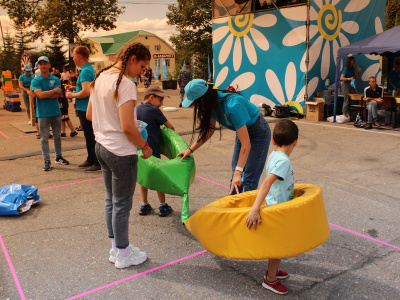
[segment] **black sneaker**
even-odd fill
[[[78,132],[76,131],[74,131],[70,133],[70,137],[74,137],[74,136],[78,135]]]
[[[66,133],[61,133],[61,137],[66,137]]]
[[[142,216],[150,214],[152,211],[153,210],[150,204],[142,204],[141,209],[140,207],[139,215],[143,215]]]
[[[51,162],[49,161],[45,161],[44,164],[43,170],[46,171],[50,171],[51,169]]]
[[[61,155],[59,158],[58,156],[55,160],[55,162],[61,164],[65,165],[69,165],[69,161],[65,160]]]
[[[164,203],[166,204],[161,204],[159,208],[159,216],[161,217],[165,217],[171,213],[172,213],[173,210],[168,204]]]
[[[373,128],[372,123],[367,123],[364,128],[365,129],[372,129]]]
[[[49,134],[49,139],[53,138],[53,135],[51,134]]]

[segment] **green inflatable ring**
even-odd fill
[[[138,170],[137,182],[148,189],[183,197],[182,211],[181,216],[182,223],[189,218],[189,195],[188,197],[189,188],[194,179],[196,171],[195,162],[192,154],[183,160],[175,155],[182,151],[188,149],[187,143],[174,131],[164,126],[161,126],[160,145],[160,153],[166,156],[168,160],[157,158],[153,156],[147,159],[141,159],[142,151],[139,151]]]

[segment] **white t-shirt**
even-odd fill
[[[124,75],[122,79],[118,91],[118,98],[116,102],[113,98],[113,95],[116,89],[116,84],[118,77],[118,73],[111,74],[112,71],[103,71],[96,80],[94,89],[91,91],[90,100],[92,104],[92,123],[95,136],[95,140],[112,153],[118,156],[137,155],[137,146],[132,143],[123,132],[120,123],[119,111],[118,110],[120,106],[128,101],[137,101],[137,90],[135,84]],[[136,109],[135,114],[132,118],[136,125]]]
[[[69,80],[70,78],[70,73],[68,72],[65,72],[61,73],[61,79],[64,80]]]

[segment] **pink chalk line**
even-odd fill
[[[395,246],[391,244],[378,240],[368,236],[362,234],[351,230],[337,225],[332,223],[329,223],[330,226],[336,227],[343,230],[354,234],[371,240],[385,245],[396,249],[400,250],[400,247]],[[196,175],[196,177],[215,184],[225,188],[228,189],[230,188],[228,187],[210,180]]]
[[[77,184],[88,182],[95,181],[103,179],[102,177],[100,178],[91,179],[77,182],[74,182],[61,185],[49,187],[44,188],[40,189],[38,189],[39,191],[51,189],[60,187],[72,185]]]
[[[216,182],[210,180],[199,176],[197,175],[194,176],[196,177],[206,181],[217,185],[223,187],[227,189],[229,189],[229,187]]]
[[[7,139],[9,139],[9,137],[1,131],[0,130],[0,134],[1,134]]]
[[[385,245],[396,249],[400,250],[400,247],[395,246],[379,240],[373,238],[362,234],[351,230],[331,223],[328,224],[330,225],[338,228],[349,232],[353,234],[358,235],[360,236],[374,241]]]
[[[100,287],[81,294],[72,297],[65,300],[70,300],[79,298],[93,293],[101,290],[118,284],[129,280],[146,274],[157,270],[168,266],[185,260],[202,254],[207,252],[207,250],[203,250],[203,251],[198,252],[171,262],[165,264],[145,271],[125,278],[108,284]]]
[[[6,248],[3,240],[1,234],[0,235],[0,244],[3,250],[3,252],[7,261],[12,274],[16,285],[19,293],[22,300],[23,300],[27,299],[25,297],[22,289],[18,278],[7,250]]]

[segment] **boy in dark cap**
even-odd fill
[[[163,104],[164,97],[169,97],[157,86],[150,86],[145,92],[144,102],[137,106],[137,119],[142,121],[148,124],[146,128],[148,135],[148,143],[153,152],[153,156],[160,158],[160,126],[164,125],[174,131],[174,127],[166,118],[161,111],[160,108]],[[140,186],[142,205],[139,212],[140,215],[147,215],[152,212],[152,208],[147,199],[148,189],[143,186]],[[160,217],[164,217],[168,215],[172,212],[172,208],[165,202],[165,193],[157,192],[160,201],[159,214]]]

